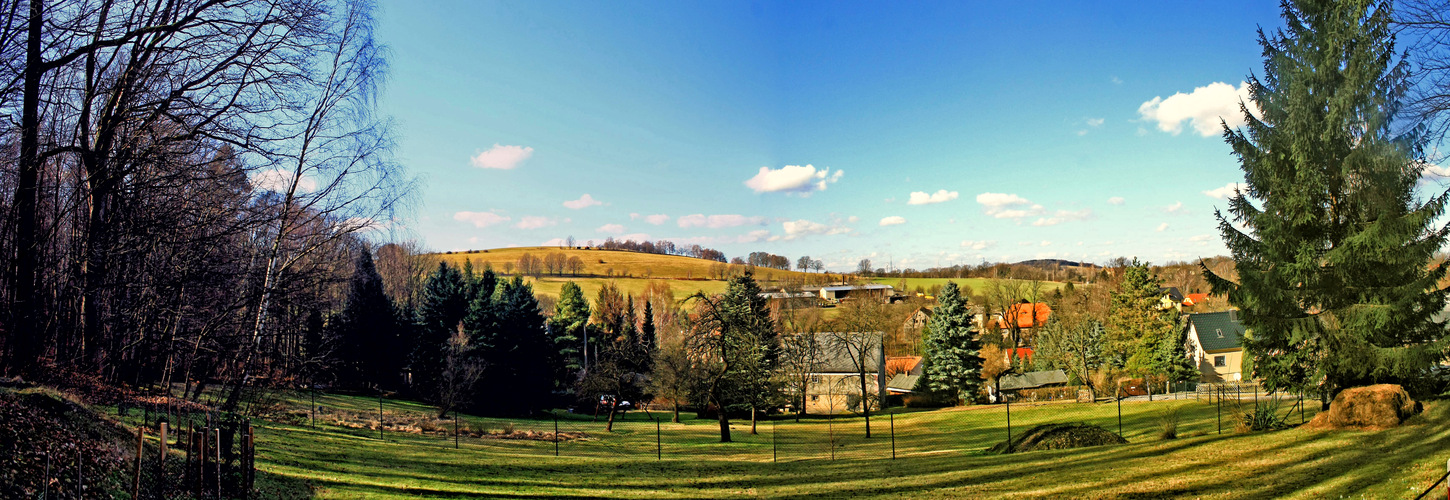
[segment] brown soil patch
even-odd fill
[[[1318,414],[1303,427],[1311,429],[1346,429],[1381,430],[1399,426],[1411,417],[1421,412],[1421,405],[1413,400],[1401,386],[1390,384],[1380,384],[1371,386],[1351,388],[1339,393],[1331,403],[1329,411]]]

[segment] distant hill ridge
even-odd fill
[[[1054,266],[1063,267],[1082,267],[1093,268],[1100,267],[1095,264],[1064,260],[1060,259],[1035,259],[1018,262],[1016,265],[1024,265],[1042,268],[1049,268]]]

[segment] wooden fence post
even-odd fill
[[[46,500],[49,488],[49,477],[51,470],[51,456],[49,452],[45,452],[45,456],[46,460],[45,471],[41,485],[42,485],[42,492],[41,499]]]
[[[215,471],[216,499],[222,499],[222,450],[221,429],[219,426],[214,429],[215,446],[213,446],[215,457]]]
[[[135,467],[134,472],[132,488],[132,498],[140,498],[140,492],[141,474],[143,469],[144,441],[144,427],[139,427],[137,430],[138,441],[137,442]]]
[[[83,453],[78,443],[77,448],[76,462],[77,494],[77,498],[83,498],[83,490],[84,486],[83,477],[83,468],[82,457]]]
[[[211,433],[209,427],[203,427],[200,434],[196,435],[198,452],[197,469],[195,488],[195,497],[199,499],[203,498],[203,493],[205,488],[205,484],[207,464],[209,437]]]
[[[158,465],[156,477],[156,489],[158,498],[165,498],[166,494],[166,485],[165,481],[166,469],[166,461],[168,453],[168,446],[169,422],[161,422],[159,428],[160,443],[158,459]]]

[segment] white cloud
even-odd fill
[[[640,242],[647,241],[651,239],[650,235],[646,233],[630,233],[621,235],[615,237],[616,240],[632,240]]]
[[[474,167],[489,169],[502,169],[507,170],[515,168],[522,162],[531,157],[534,150],[530,147],[511,145],[501,145],[496,143],[492,148],[472,156],[470,160]]]
[[[644,217],[645,221],[650,224],[655,225],[660,225],[665,223],[669,221],[670,217],[665,214],[655,214],[653,215],[649,215]]]
[[[1157,232],[1162,232],[1169,228],[1169,224],[1165,222],[1166,223],[1162,223],[1154,230]]]
[[[859,217],[854,215],[849,217],[848,217],[847,221],[850,223],[856,223],[859,221]]]
[[[1239,108],[1240,101],[1250,104],[1250,108],[1257,116],[1258,110],[1252,103],[1246,83],[1241,83],[1237,89],[1229,83],[1215,82],[1203,87],[1199,87],[1187,94],[1180,92],[1167,98],[1157,97],[1140,105],[1139,114],[1145,120],[1156,123],[1159,130],[1176,135],[1181,132],[1185,121],[1201,136],[1210,137],[1222,132],[1220,118],[1231,128],[1243,126],[1246,122]]]
[[[769,230],[762,229],[753,231],[739,237],[738,237],[737,241],[741,243],[747,243],[764,241],[772,235]]]
[[[543,242],[539,244],[539,246],[548,247],[561,247],[567,245],[567,240],[563,238],[553,238]]]
[[[1090,118],[1086,120],[1087,125],[1091,127],[1098,127],[1102,125],[1106,120],[1102,118]]]
[[[293,171],[278,168],[259,172],[251,178],[251,184],[255,189],[285,194],[289,189],[294,179]],[[311,177],[304,175],[296,181],[296,193],[301,194],[310,193],[317,190],[317,181]]]
[[[1202,246],[1206,246],[1208,242],[1212,241],[1214,237],[1208,234],[1199,235],[1193,236],[1187,239],[1191,242],[1197,243]]]
[[[767,219],[757,216],[751,217],[735,214],[726,214],[705,216],[702,213],[677,217],[677,225],[682,228],[697,227],[722,228],[729,227],[736,227],[746,225],[763,225]]]
[[[1112,197],[1107,200],[1107,204],[1120,206],[1125,203],[1125,199],[1122,197]]]
[[[623,225],[617,224],[606,224],[597,228],[596,231],[603,233],[614,234],[622,234],[626,229]]]
[[[907,222],[905,218],[900,216],[889,216],[880,220],[879,225],[884,226],[898,225],[903,224]]]
[[[519,222],[514,226],[523,229],[535,229],[557,225],[557,219],[544,216],[525,216],[520,218]]]
[[[1092,219],[1093,213],[1091,209],[1085,208],[1077,211],[1061,210],[1056,211],[1053,216],[1041,218],[1033,222],[1033,226],[1043,227],[1056,225],[1068,221],[1078,221]]]
[[[579,199],[566,201],[562,203],[566,208],[575,209],[581,209],[593,206],[602,205],[603,203],[592,198],[590,194],[584,193]]]
[[[455,213],[453,217],[456,221],[468,222],[480,228],[487,227],[491,225],[507,222],[510,218],[506,216],[499,215],[493,212],[481,212],[461,211]]]
[[[935,204],[957,199],[960,194],[956,191],[949,191],[943,189],[931,194],[924,192],[914,192],[910,193],[908,203],[910,205]]]
[[[1045,213],[1041,205],[1033,204],[1028,200],[1015,194],[993,193],[981,193],[976,197],[976,201],[984,206],[987,214],[995,218],[1008,219],[1020,219],[1025,217],[1038,216]]]
[[[1170,214],[1175,214],[1180,215],[1188,212],[1184,209],[1184,205],[1180,200],[1171,205],[1164,207],[1163,211]]]
[[[1050,241],[1045,240],[1040,242],[1039,246],[1045,247],[1051,245],[1051,241]]]
[[[782,226],[785,233],[784,236],[770,238],[773,240],[792,240],[802,236],[813,235],[835,235],[848,233],[852,231],[850,227],[839,225],[828,225],[811,221],[802,219],[798,220],[782,222]]]
[[[1221,199],[1226,199],[1232,196],[1234,196],[1236,191],[1247,190],[1247,184],[1231,182],[1222,187],[1203,191],[1201,192],[1210,197]]]
[[[994,240],[988,241],[981,241],[963,240],[959,246],[973,250],[983,250],[995,247],[998,243]]]
[[[772,192],[779,192],[796,193],[805,196],[814,191],[824,191],[829,183],[837,182],[845,173],[839,169],[832,174],[828,168],[817,169],[811,165],[800,166],[796,165],[787,165],[777,169],[773,170],[768,167],[761,167],[757,174],[743,183],[757,193]]]
[[[1017,244],[1019,244],[1019,246],[1028,246],[1032,245],[1032,242],[1028,241],[1021,241]]]

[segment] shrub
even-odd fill
[[[1286,429],[1290,427],[1283,416],[1278,415],[1280,405],[1278,400],[1264,402],[1258,405],[1252,410],[1243,413],[1236,427],[1236,432],[1245,432]]]
[[[1181,407],[1175,406],[1166,409],[1159,415],[1158,420],[1160,428],[1160,438],[1165,440],[1172,439],[1176,439],[1178,433],[1177,429],[1181,418],[1180,411]]]

